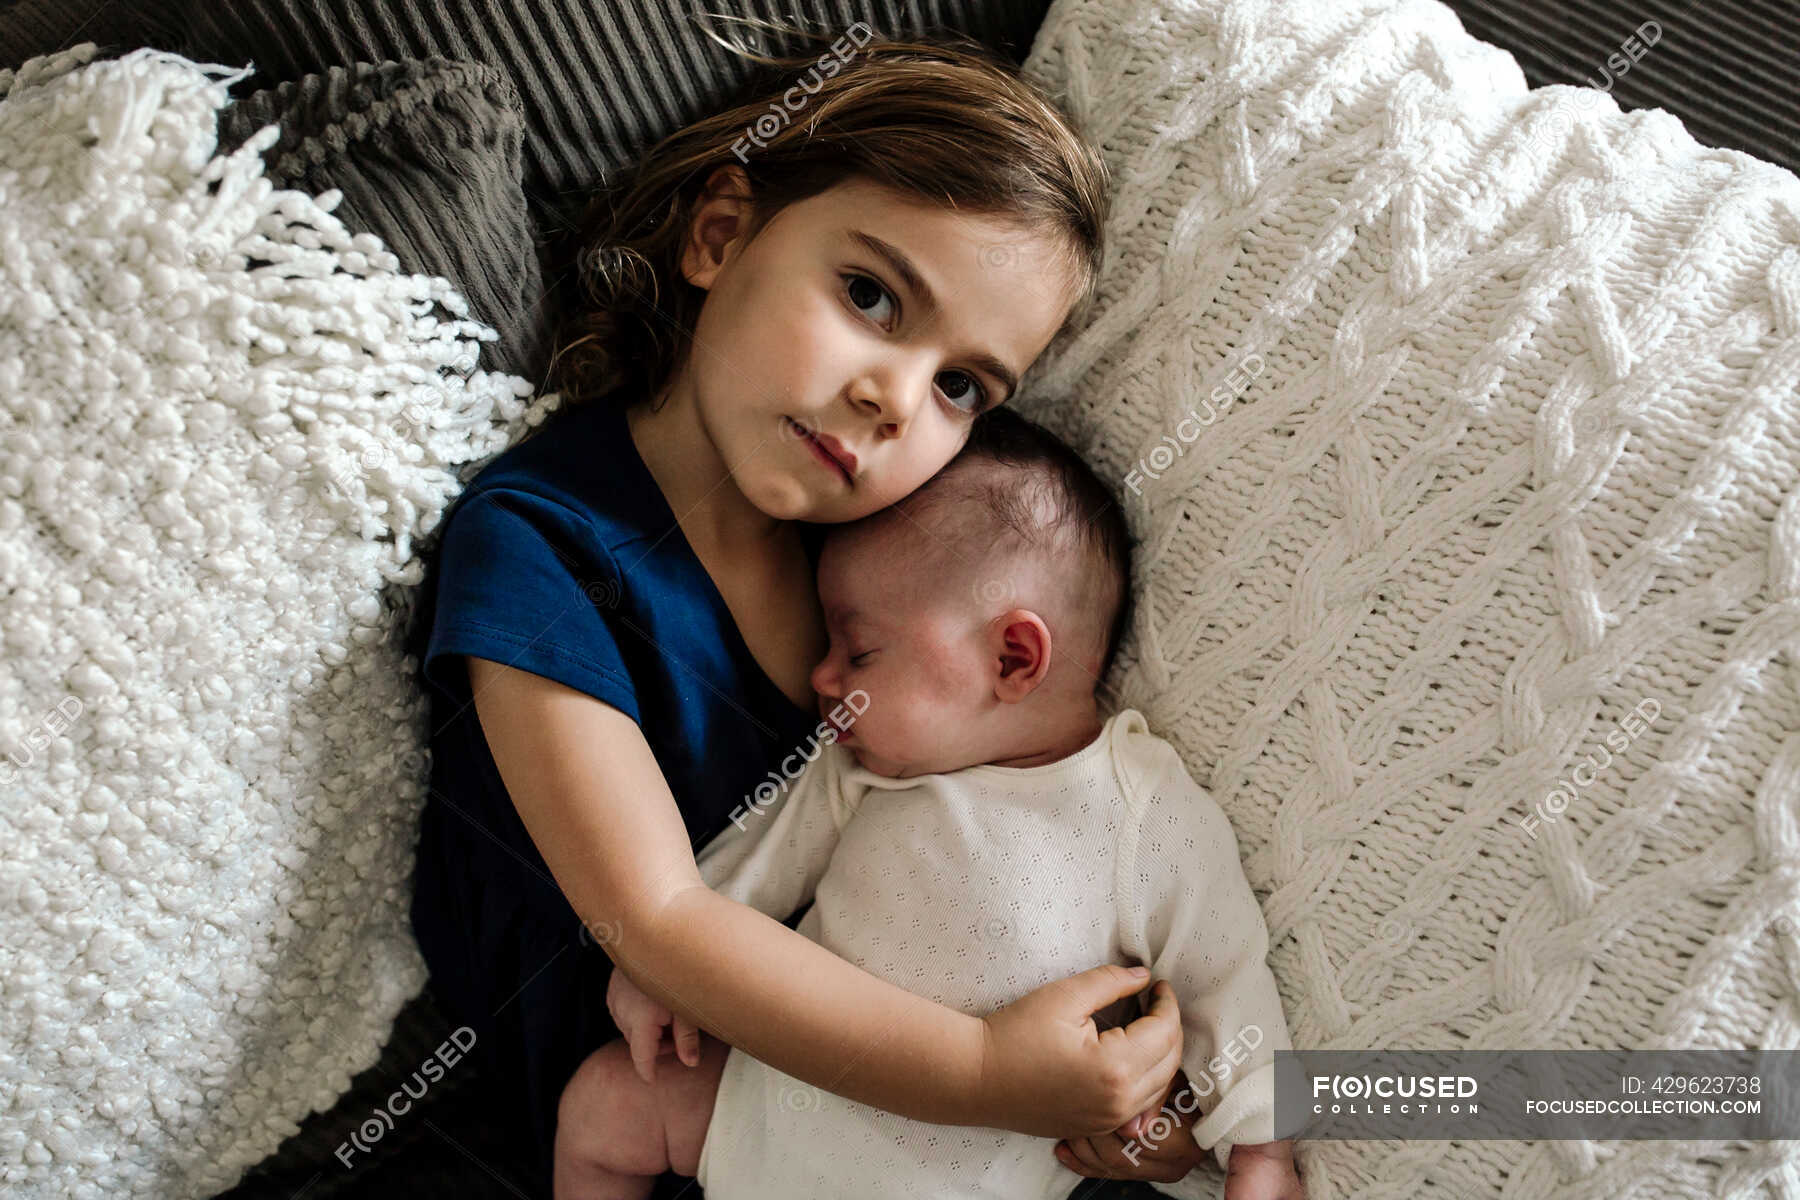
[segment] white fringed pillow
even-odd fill
[[[1297,1048],[1795,1047],[1800,1012],[1800,179],[1742,153],[1699,146],[1662,110],[1625,113],[1594,89],[1528,89],[1511,57],[1466,35],[1449,9],[1430,0],[1056,0],[1025,69],[1063,95],[1117,172],[1108,264],[1097,311],[1034,368],[1031,407],[1119,482],[1141,540],[1139,617],[1122,658],[1118,695],[1173,741],[1233,819],[1270,924],[1272,954]],[[1722,1194],[1800,1162],[1793,1142],[1304,1142],[1309,1196],[1456,1197]]]
[[[379,242],[330,216],[336,198],[274,190],[261,173],[272,126],[228,158],[214,158],[216,115],[236,74],[149,50],[94,64],[90,45],[0,74],[0,627],[0,1145],[0,1192],[27,1197],[204,1196],[229,1186],[377,1060],[394,1015],[425,981],[406,913],[424,770],[425,703],[401,640],[421,545],[468,476],[550,408],[521,380],[474,370],[479,341],[493,339],[444,280],[403,274]]]

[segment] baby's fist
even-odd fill
[[[1260,1144],[1237,1144],[1232,1147],[1225,1189],[1225,1200],[1305,1200],[1305,1195],[1296,1171],[1291,1141],[1277,1141]]]
[[[607,1004],[610,1015],[628,1043],[636,1072],[645,1083],[653,1082],[656,1063],[661,1053],[663,1028],[673,1025],[675,1050],[681,1061],[688,1066],[698,1065],[699,1057],[699,1032],[697,1028],[665,1007],[635,984],[624,971],[616,967],[612,972],[607,994]]]

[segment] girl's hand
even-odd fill
[[[680,1060],[689,1067],[699,1063],[699,1030],[642,991],[623,970],[615,967],[611,974],[606,1001],[609,1012],[628,1043],[636,1072],[645,1083],[653,1083],[656,1063],[662,1051],[662,1030],[672,1023],[674,1028],[674,1049]]]
[[[1164,1095],[1179,1064],[1183,1035],[1173,989],[1164,981],[1157,981],[1148,1013],[1126,1026],[1098,1032],[1092,1013],[1142,989],[1149,976],[1110,963],[1048,984],[983,1018],[984,1049],[979,1088],[996,1126],[1051,1138],[1102,1135],[1119,1127]]]
[[[1304,1191],[1296,1173],[1291,1140],[1257,1144],[1237,1144],[1232,1147],[1224,1195],[1226,1200],[1305,1200]]]
[[[1054,1151],[1060,1163],[1079,1174],[1092,1178],[1154,1182],[1173,1182],[1183,1179],[1191,1169],[1212,1156],[1196,1143],[1192,1135],[1193,1120],[1178,1115],[1163,1119],[1173,1126],[1165,1132],[1151,1125],[1172,1096],[1188,1085],[1185,1073],[1177,1071],[1166,1094],[1153,1106],[1113,1132],[1092,1137],[1067,1139],[1057,1144]],[[1161,1133],[1160,1140],[1152,1140],[1145,1130]]]

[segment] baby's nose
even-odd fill
[[[837,673],[832,668],[832,658],[828,656],[816,665],[811,674],[809,681],[813,690],[821,699],[830,698],[837,699],[838,691],[835,685]]]

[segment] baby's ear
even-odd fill
[[[996,619],[991,626],[994,644],[991,661],[996,664],[995,695],[1004,702],[1016,703],[1024,699],[1042,683],[1049,670],[1051,658],[1051,636],[1047,625],[1037,613],[1026,609],[1013,609]]]

